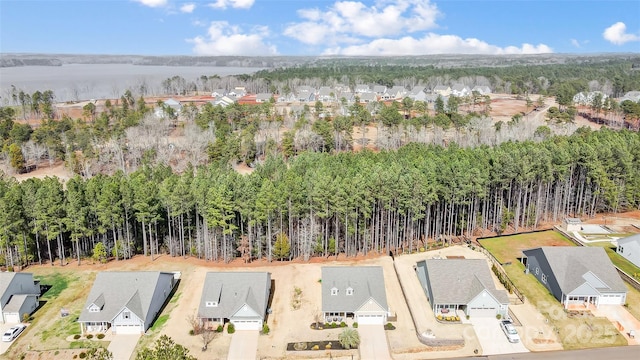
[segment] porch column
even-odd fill
[[[84,324],[82,321],[80,324],[81,331],[81,335],[84,335]]]

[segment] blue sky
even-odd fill
[[[380,0],[376,1],[294,0],[210,0],[206,1],[158,0],[0,0],[0,52],[168,55],[414,55],[452,53],[483,54],[640,52],[640,0],[493,0]]]

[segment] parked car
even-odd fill
[[[2,340],[2,341],[7,342],[13,341],[16,338],[21,334],[26,327],[26,325],[22,324],[9,328],[3,335]]]
[[[514,324],[509,320],[503,320],[500,325],[507,338],[509,342],[514,343],[518,343],[520,340],[519,335],[515,328]]]

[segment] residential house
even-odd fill
[[[625,303],[627,290],[625,285],[602,247],[594,247],[550,246],[530,249],[522,251],[525,256],[522,260],[526,268],[526,272],[533,274],[551,293],[557,299],[561,302],[565,309],[576,305],[581,306],[610,304],[621,305]]]
[[[29,315],[39,306],[39,298],[41,291],[39,281],[34,281],[33,273],[11,272],[0,272],[0,323],[20,323],[25,315]]]
[[[277,102],[288,103],[296,101],[296,95],[293,93],[287,93],[289,94],[284,94],[280,95],[277,99]]]
[[[429,259],[417,262],[416,273],[435,315],[450,316],[456,316],[459,309],[466,315],[477,317],[496,317],[497,315],[506,316],[508,312],[509,299],[506,291],[496,289],[487,261],[483,259]]]
[[[373,93],[371,92],[369,93],[362,93],[355,96],[359,96],[360,103],[378,102],[377,96]]]
[[[265,103],[270,101],[274,96],[273,94],[269,93],[259,93],[257,94],[256,95],[256,102],[259,103]]]
[[[622,98],[619,99],[619,103],[621,103],[627,100],[629,100],[633,102],[639,102],[640,100],[640,91],[630,91],[626,93],[625,94]]]
[[[332,102],[336,101],[335,90],[330,87],[324,86],[318,90],[318,93],[316,99],[317,100],[324,102]]]
[[[221,97],[227,95],[227,91],[225,89],[221,89],[221,88],[219,89],[214,89],[211,96],[216,98]]]
[[[233,104],[237,101],[236,97],[232,95],[225,95],[210,102],[212,105],[217,106],[219,105],[223,107],[226,107]]]
[[[142,334],[148,329],[156,318],[171,294],[179,279],[179,273],[152,271],[134,271],[124,272],[101,272],[97,275],[78,320],[82,333],[89,332],[103,332],[110,328],[114,334]]]
[[[372,90],[369,85],[359,84],[361,85],[356,85],[354,91],[357,94],[372,93]]]
[[[269,272],[208,272],[205,278],[204,285],[198,312],[198,317],[203,325],[208,328],[214,328],[227,322],[233,323],[236,330],[261,330],[267,313],[269,297],[271,288],[271,277]]]
[[[467,86],[461,84],[457,84],[456,86],[455,84],[451,90],[451,95],[457,96],[458,97],[462,97],[467,96],[471,94],[471,89]]]
[[[616,252],[625,258],[638,267],[640,267],[640,234],[637,234],[617,240],[617,245]]]
[[[604,100],[608,97],[607,95],[599,91],[594,91],[590,92],[581,92],[573,96],[573,103],[580,105],[589,106],[593,104],[593,102],[597,95],[601,95],[602,105],[604,104]]]
[[[481,95],[488,95],[492,93],[491,89],[487,86],[482,86],[476,85],[472,90],[472,92],[476,92],[480,94]]]
[[[390,100],[391,99],[399,100],[402,99],[406,96],[407,92],[406,88],[403,86],[393,86],[392,88],[387,90],[386,93],[390,96]]]
[[[411,98],[414,101],[418,101],[427,102],[427,95],[425,92],[425,87],[423,86],[416,86],[408,93],[407,97]]]
[[[374,85],[372,90],[376,95],[381,96],[385,93],[387,92],[387,87],[383,85]]]
[[[383,272],[383,268],[379,266],[338,266],[334,267],[322,267],[322,311],[326,322],[341,322],[349,318],[362,325],[369,324],[386,324],[390,312],[387,302]]]
[[[225,95],[229,95],[238,98],[240,98],[248,94],[245,87],[236,87],[232,90],[230,91]]]
[[[433,92],[435,94],[440,95],[444,97],[446,96],[447,97],[451,95],[452,91],[450,87],[445,85],[439,85],[434,87]]]
[[[296,101],[303,102],[315,102],[316,98],[315,96],[316,94],[316,89],[313,88],[309,86],[300,86],[297,90],[296,97]]]

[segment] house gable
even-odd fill
[[[484,289],[479,293],[474,298],[467,302],[467,306],[472,307],[481,307],[485,308],[494,307],[500,308],[499,307],[506,304],[497,299],[491,292],[486,289]]]
[[[387,310],[380,305],[374,298],[368,298],[362,305],[356,309],[356,312],[377,312],[382,311],[386,312]]]
[[[229,318],[258,318],[262,319],[263,315],[260,314],[250,306],[247,304],[243,304],[237,311],[232,314]]]

